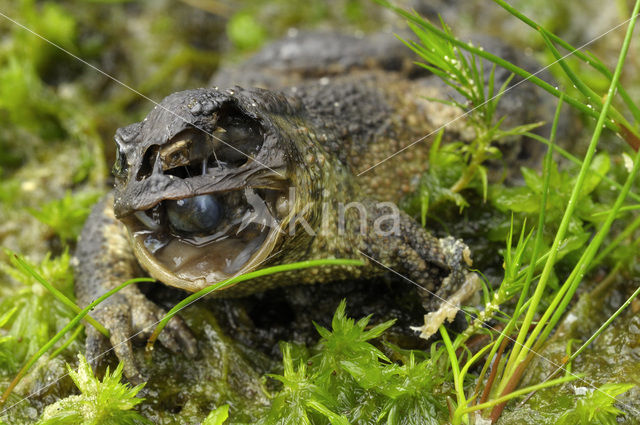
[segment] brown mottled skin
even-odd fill
[[[269,248],[272,255],[260,267],[316,258],[364,258],[367,264],[362,267],[329,267],[290,272],[240,284],[221,292],[220,296],[237,296],[284,284],[315,283],[375,276],[385,270],[362,256],[359,251],[445,298],[463,283],[468,273],[463,259],[467,246],[452,238],[437,239],[405,213],[400,213],[399,233],[382,237],[373,232],[374,219],[390,212],[377,202],[396,202],[414,187],[416,175],[427,167],[428,142],[423,142],[356,178],[357,174],[458,116],[460,110],[426,98],[446,98],[453,94],[435,78],[411,66],[412,54],[390,34],[363,39],[327,34],[303,35],[276,43],[243,64],[219,73],[211,84],[218,87],[177,92],[167,97],[141,122],[119,129],[116,135],[120,155],[114,169],[116,188],[94,208],[81,235],[76,255],[79,261],[75,293],[83,306],[113,287],[143,273],[131,249],[125,226],[117,219],[134,220],[131,214],[151,207],[166,199],[179,199],[202,194],[240,190],[245,187],[296,187],[296,202],[292,209],[301,213],[317,233],[314,237],[303,231],[283,235]],[[163,174],[151,153],[154,145],[162,145],[187,128],[198,128],[209,133],[216,131],[216,117],[227,113],[240,115],[260,123],[265,142],[252,160],[236,168],[217,168],[204,175],[181,179]],[[111,342],[119,359],[125,362],[125,375],[133,382],[143,380],[132,358],[132,346],[127,337],[154,323],[163,313],[134,286],[130,286],[99,306],[92,314],[111,331]],[[182,321],[176,317],[162,334],[161,341],[168,348],[195,355],[195,341]],[[354,210],[347,210],[345,232],[338,231],[338,204],[360,201],[367,211],[368,227],[363,235]],[[93,359],[108,347],[107,341],[91,327],[87,327],[87,357]],[[445,139],[470,140],[474,134],[461,119],[446,128]],[[511,101],[512,111],[532,100],[528,91]],[[528,118],[512,113],[510,119],[521,122]],[[427,295],[424,305],[430,308],[437,306]],[[226,88],[234,84],[264,88]],[[320,229],[322,217],[328,218],[326,228]],[[145,271],[157,277],[152,267]],[[149,336],[148,328],[140,336]],[[312,206],[303,211],[305,202]],[[281,223],[287,231],[289,223]]]

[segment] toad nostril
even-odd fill
[[[145,179],[151,175],[153,171],[155,163],[158,158],[159,145],[151,145],[146,151],[144,155],[138,171],[136,177],[138,181]]]

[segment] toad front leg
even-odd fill
[[[86,306],[98,297],[129,279],[141,276],[141,271],[131,250],[125,228],[113,215],[113,195],[106,196],[95,206],[86,223],[79,240],[76,256],[78,260],[75,289],[78,300],[82,306]],[[161,319],[165,312],[145,297],[136,285],[130,285],[112,296],[95,308],[91,315],[110,331],[109,340],[90,325],[86,329],[86,357],[94,367],[99,363],[105,353],[109,351],[109,341],[119,360],[123,362],[125,375],[134,384],[144,380],[134,360],[131,340],[133,336],[137,339],[148,337],[157,321]],[[173,351],[183,350],[188,356],[196,355],[196,341],[182,320],[176,316],[169,323],[168,327],[160,336],[161,344]]]
[[[471,265],[470,250],[463,242],[452,237],[437,238],[432,235],[412,218],[390,203],[367,202],[368,227],[366,233],[360,243],[360,252],[373,263],[391,272],[411,284],[417,286],[425,308],[428,312],[424,318],[424,325],[415,329],[426,339],[433,335],[445,321],[452,321],[463,303],[476,293],[480,287],[478,275],[466,269]]]

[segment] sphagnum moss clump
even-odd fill
[[[128,425],[151,424],[151,422],[132,409],[144,400],[136,396],[144,386],[144,384],[133,387],[128,384],[121,382],[123,364],[119,365],[111,374],[108,368],[102,380],[95,377],[87,361],[82,355],[78,355],[78,367],[77,371],[68,366],[68,371],[71,378],[80,391],[80,395],[73,395],[58,401],[46,407],[38,425],[78,425]]]

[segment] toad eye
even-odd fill
[[[185,199],[166,201],[166,209],[168,218],[171,225],[176,231],[192,234],[200,234],[209,233],[215,230],[222,220],[223,214],[222,204],[212,195],[201,195]]]
[[[128,166],[125,154],[121,150],[120,146],[116,143],[116,159],[114,164],[112,170],[113,175],[117,177],[122,177],[126,176],[128,170]]]

